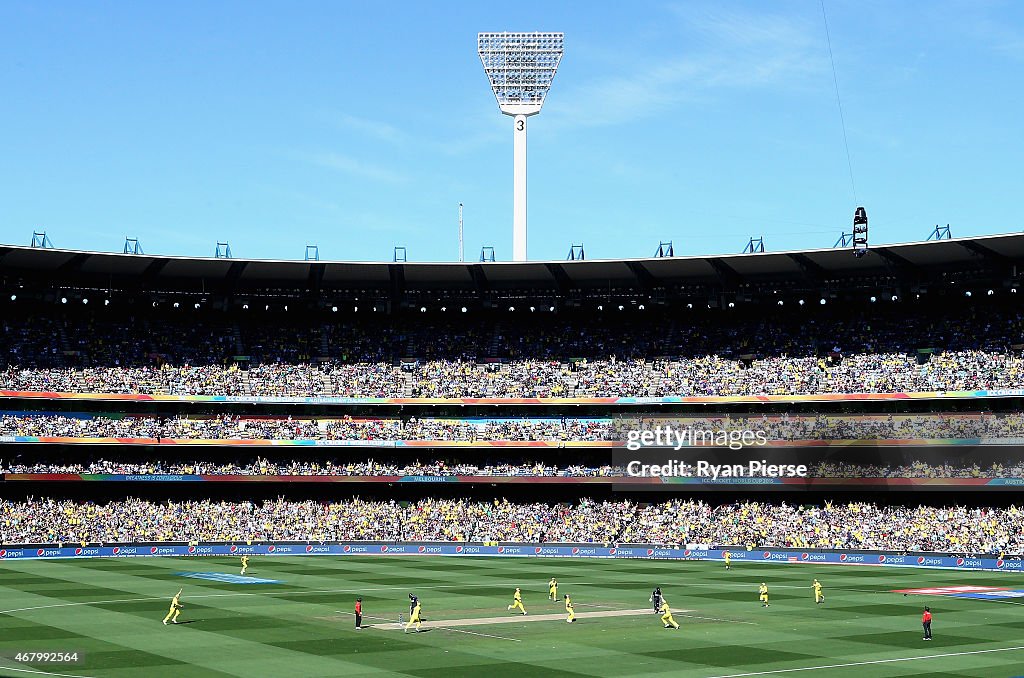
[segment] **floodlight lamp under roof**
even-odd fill
[[[500,33],[478,33],[478,52],[484,69],[501,110],[506,115],[533,115],[539,113],[549,90],[563,53],[564,34],[560,32],[498,32]]]

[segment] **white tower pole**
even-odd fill
[[[513,119],[514,123],[513,200],[513,261],[521,262],[527,260],[527,115],[516,115]]]
[[[563,53],[564,35],[560,33],[504,33],[478,33],[478,53],[502,113],[513,117],[514,132],[513,161],[513,261],[527,261],[527,117],[540,112]]]
[[[459,206],[459,223],[458,230],[459,252],[459,261],[464,263],[464,250],[463,227],[463,205],[460,201]]]

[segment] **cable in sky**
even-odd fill
[[[827,17],[825,9],[824,0],[820,0],[828,48],[832,70],[837,103],[843,136],[855,206],[858,202],[851,157],[848,141],[836,70],[828,26]]]

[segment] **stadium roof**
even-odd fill
[[[632,288],[642,290],[678,286],[705,286],[729,289],[780,281],[817,283],[877,277],[919,279],[948,272],[987,270],[998,276],[1016,276],[1016,266],[1024,261],[1024,234],[1008,234],[871,247],[863,258],[855,258],[850,248],[707,256],[573,261],[430,263],[389,263],[228,259],[112,253],[0,245],[0,273],[6,280],[44,280],[55,285],[61,284],[158,290],[181,289],[228,290],[274,289],[296,291],[365,288],[409,291],[447,289],[475,290]]]

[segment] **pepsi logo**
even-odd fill
[[[540,547],[536,547],[535,550],[535,554],[539,554],[542,552],[542,548]]]
[[[807,553],[802,553],[801,555],[801,559],[804,560],[808,560],[809,558],[809,554]]]
[[[1004,561],[1000,559],[996,561],[996,564],[997,568],[1002,568],[1004,564]]]
[[[156,554],[158,550],[158,548],[154,546],[155,547],[151,547],[150,552],[152,554]]]
[[[684,556],[689,556],[691,553],[692,552],[688,549],[687,549],[685,550],[684,551]]]
[[[579,552],[579,548],[575,547],[573,548],[572,549],[572,553],[573,555],[577,555]]]
[[[840,561],[842,562],[844,562],[848,559],[848,555],[844,553],[840,555]]]
[[[343,552],[347,553],[351,551],[351,546],[349,545],[345,545],[343,548]]]
[[[763,559],[770,559],[771,555],[772,554],[768,551],[764,551],[766,552],[763,552]]]
[[[499,546],[497,549],[497,551],[499,554],[504,553],[504,548],[503,546]]]
[[[276,547],[274,545],[270,545],[269,547],[268,545],[268,552],[274,552]]]
[[[956,560],[956,564],[958,567],[963,565],[964,564],[964,560],[963,558],[959,558]]]
[[[5,549],[1,549],[3,550],[0,550],[0,558],[2,558],[6,557],[7,552]]]
[[[419,546],[418,548],[418,552],[421,553],[425,553],[426,549],[424,546]]]
[[[120,548],[118,547],[114,547],[112,550],[113,555],[115,555],[119,554],[120,550]]]
[[[609,551],[609,555],[614,555],[616,554],[616,550],[615,548],[611,548]]]
[[[886,559],[886,556],[884,555],[879,555],[878,558],[878,562],[880,563],[884,563]]]
[[[465,549],[461,546],[456,546],[456,550],[455,548],[456,553],[462,553],[464,550]]]
[[[388,547],[387,545],[383,545],[380,547],[380,551],[383,553],[387,552],[388,551]]]
[[[917,558],[917,562],[919,565],[924,563],[925,559],[923,556]]]
[[[654,550],[652,549],[648,549],[647,551],[647,555],[650,556],[654,554]]]
[[[237,552],[238,548],[236,545],[231,545],[230,550],[231,553],[233,553]]]
[[[189,546],[188,549],[188,553],[192,554],[196,552],[196,547],[194,546]]]
[[[74,553],[77,556],[82,554],[82,548],[78,547],[80,548],[76,548]]]
[[[37,556],[43,556],[45,551],[43,550],[45,549],[38,549],[37,552]]]
[[[304,548],[307,553],[311,553],[313,550],[313,549],[312,545],[308,545]]]

